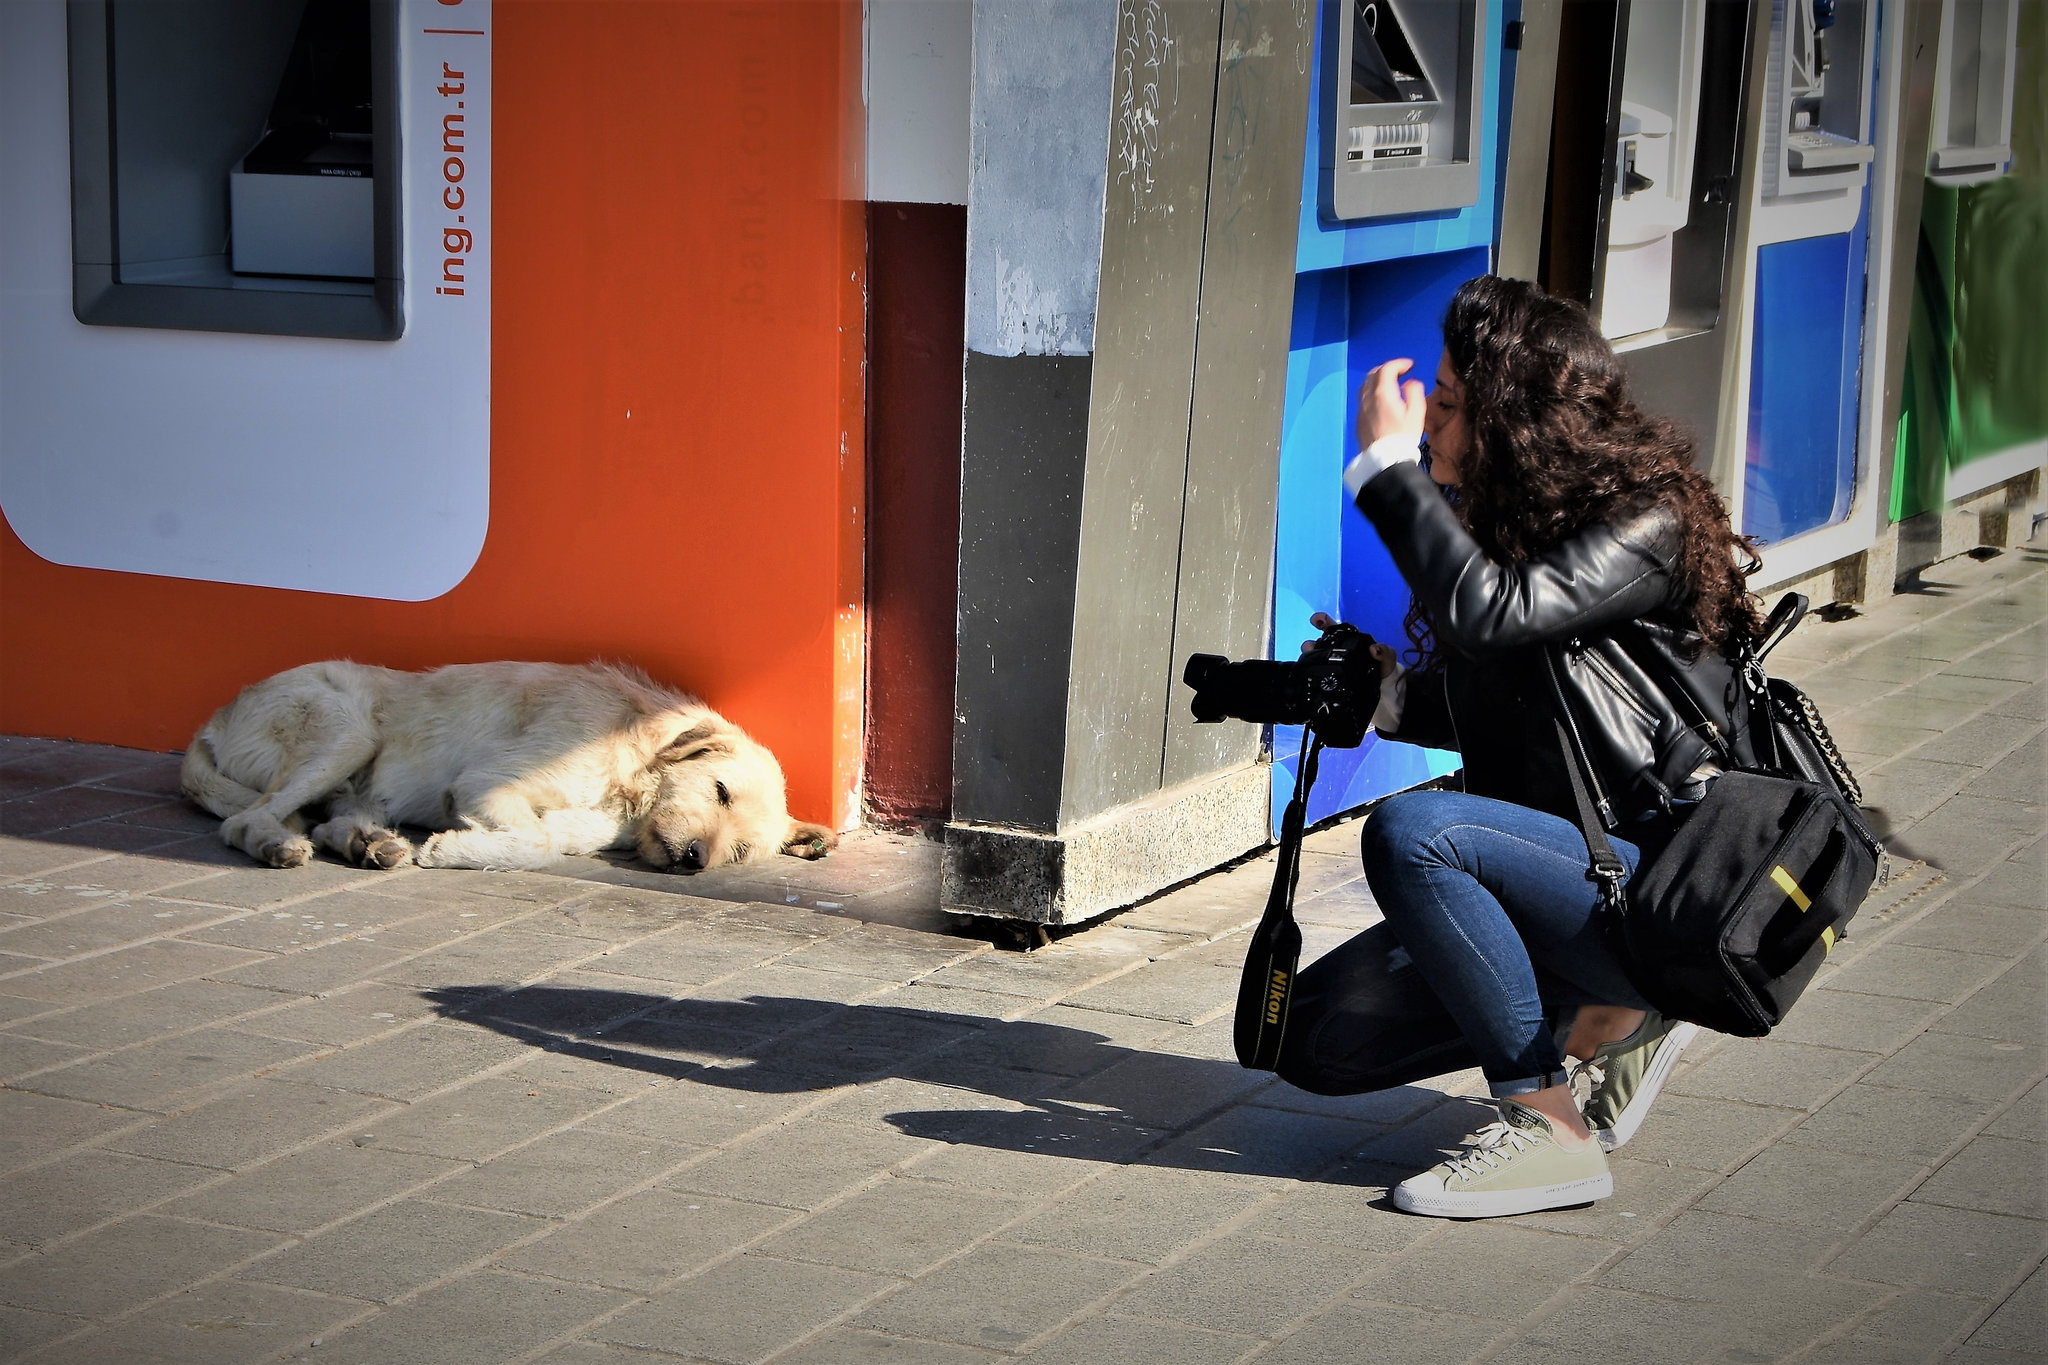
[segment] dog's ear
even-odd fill
[[[781,846],[781,852],[807,859],[820,859],[839,843],[836,834],[826,826],[804,822],[793,822],[791,832]]]
[[[677,735],[653,757],[652,764],[658,766],[690,760],[709,754],[728,754],[733,751],[730,741],[719,733],[718,723],[708,717]]]

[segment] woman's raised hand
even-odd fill
[[[1396,358],[1383,363],[1366,376],[1359,393],[1357,421],[1357,435],[1361,451],[1383,437],[1399,433],[1420,436],[1424,429],[1425,394],[1423,385],[1414,379],[1402,383],[1401,376],[1413,368],[1412,359]]]

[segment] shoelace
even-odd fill
[[[1523,1152],[1535,1148],[1538,1144],[1528,1131],[1503,1120],[1484,1126],[1470,1141],[1467,1150],[1445,1163],[1447,1174],[1477,1177],[1513,1160]]]
[[[1575,1063],[1570,1069],[1569,1084],[1573,1094],[1582,1109],[1589,1104],[1593,1096],[1604,1083],[1606,1078],[1604,1069],[1596,1060],[1586,1059]]]

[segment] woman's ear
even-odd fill
[[[793,822],[791,832],[781,846],[781,852],[808,859],[821,858],[838,843],[837,835],[826,826],[805,822]]]

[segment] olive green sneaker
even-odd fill
[[[1576,1064],[1571,1079],[1586,1121],[1605,1151],[1614,1151],[1632,1138],[1687,1045],[1698,1033],[1696,1025],[1665,1018],[1652,1009],[1633,1033],[1626,1038],[1600,1045],[1591,1059]]]
[[[1461,1218],[1506,1216],[1587,1203],[1611,1195],[1613,1186],[1604,1153],[1595,1141],[1572,1147],[1562,1146],[1546,1116],[1512,1100],[1497,1100],[1503,1120],[1488,1125],[1467,1140],[1463,1152],[1426,1172],[1408,1178],[1395,1187],[1392,1200],[1397,1208],[1420,1215]]]

